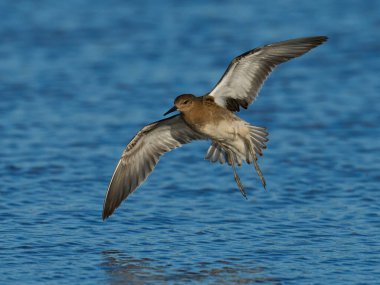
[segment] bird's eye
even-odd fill
[[[188,104],[189,100],[186,100],[182,103],[184,104]]]

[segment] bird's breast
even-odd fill
[[[207,123],[202,126],[200,131],[212,139],[217,141],[224,142],[233,141],[239,139],[239,137],[245,137],[250,132],[244,121],[234,120],[221,120],[219,121],[215,121]]]
[[[199,132],[205,135],[213,140],[224,142],[235,140],[240,136],[244,137],[249,134],[249,130],[247,123],[227,110],[214,104],[208,105],[201,104],[198,108],[194,109],[190,112],[182,114],[184,119],[190,127]]]

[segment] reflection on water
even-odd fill
[[[110,284],[142,284],[162,282],[164,283],[181,282],[189,282],[194,281],[198,283],[203,282],[215,284],[251,284],[256,283],[277,284],[281,283],[279,279],[265,276],[265,269],[261,267],[249,267],[249,264],[241,265],[239,258],[230,258],[227,260],[220,260],[212,264],[205,262],[200,262],[191,266],[191,268],[200,268],[196,271],[185,268],[178,268],[175,264],[171,264],[166,260],[156,260],[148,258],[136,258],[129,256],[118,250],[110,250],[101,252],[103,261],[101,268],[108,273]]]

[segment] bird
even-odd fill
[[[261,46],[248,51],[238,56],[233,59],[220,79],[211,91],[201,96],[196,96],[192,94],[182,94],[175,98],[173,107],[166,112],[164,116],[176,111],[179,113],[144,126],[131,140],[125,148],[111,178],[104,200],[102,216],[103,220],[109,217],[121,203],[145,181],[156,165],[163,154],[190,142],[198,140],[210,140],[211,144],[206,154],[205,159],[213,163],[227,164],[232,167],[234,178],[243,197],[248,198],[235,166],[241,166],[243,162],[253,165],[259,177],[264,188],[266,188],[266,182],[257,161],[259,156],[263,156],[263,150],[267,147],[268,133],[266,128],[252,125],[236,115],[240,108],[246,109],[256,99],[265,80],[278,65],[292,59],[300,56],[325,42],[328,38],[324,36],[315,36],[288,40]]]

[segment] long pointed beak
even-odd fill
[[[177,107],[175,106],[174,106],[170,109],[165,113],[164,112],[164,116],[165,116],[170,113],[177,111]]]

